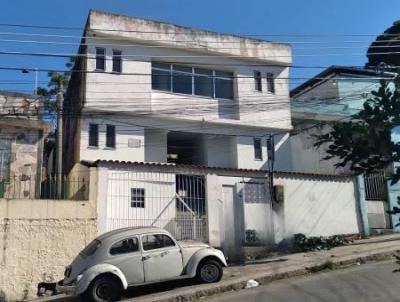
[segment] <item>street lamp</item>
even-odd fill
[[[34,68],[35,72],[35,82],[34,91],[34,95],[37,95],[38,81],[38,68]],[[29,69],[22,69],[21,72],[25,74],[28,74],[29,73]]]

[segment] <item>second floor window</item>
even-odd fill
[[[262,155],[262,147],[261,138],[254,138],[254,155],[256,160],[262,160],[263,156]]]
[[[106,128],[106,147],[111,148],[115,148],[116,143],[116,139],[115,126],[113,125],[107,125]]]
[[[103,71],[105,71],[105,48],[96,47],[96,70]]]
[[[262,81],[261,72],[259,71],[254,71],[255,88],[255,90],[260,91],[261,93],[262,89]]]
[[[267,88],[268,92],[275,93],[275,81],[274,74],[272,73],[267,73]]]
[[[89,124],[89,146],[92,147],[98,147],[98,139],[99,135],[98,128],[98,124]]]
[[[152,65],[152,89],[185,94],[202,96],[220,99],[234,99],[233,86],[233,73],[231,72],[217,71],[209,69],[197,68],[188,66],[153,62]]]
[[[122,51],[118,50],[113,50],[113,56],[112,63],[113,61],[112,71],[114,72],[121,73],[122,71]]]

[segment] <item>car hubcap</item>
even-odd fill
[[[112,288],[109,284],[105,283],[102,283],[98,285],[96,292],[97,296],[102,299],[107,301],[108,300],[112,298],[114,293]]]
[[[213,282],[217,280],[219,275],[219,271],[217,267],[215,265],[209,264],[205,264],[201,269],[201,275],[202,279],[208,282]]]

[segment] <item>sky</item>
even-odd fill
[[[74,53],[78,50],[76,45],[51,45],[32,43],[21,43],[20,40],[72,42],[79,42],[78,38],[65,38],[30,36],[24,34],[50,34],[79,37],[81,30],[55,30],[9,27],[4,24],[13,24],[83,28],[90,9],[94,9],[168,22],[186,26],[228,33],[246,35],[255,35],[266,40],[291,43],[293,48],[293,64],[307,66],[307,68],[291,68],[291,89],[323,70],[315,66],[343,65],[362,66],[366,63],[366,49],[376,36],[400,18],[400,0],[274,0],[107,0],[70,0],[66,1],[56,0],[1,0],[0,19],[0,51]],[[43,58],[0,54],[0,67],[36,68],[51,69],[64,69],[66,60],[58,58]],[[25,92],[34,92],[35,72],[24,73],[0,70],[0,90],[11,90]],[[46,72],[39,72],[39,85],[45,86],[47,82]],[[19,40],[13,43],[9,40]]]

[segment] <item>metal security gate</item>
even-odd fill
[[[366,201],[367,201],[368,217],[369,224],[371,229],[387,229],[391,228],[390,216],[387,212],[389,209],[388,198],[387,179],[386,175],[384,171],[378,171],[380,172],[370,173],[364,176],[365,191]]]
[[[123,171],[119,172],[108,172],[107,221],[107,230],[111,230],[124,227],[133,226],[154,226],[163,228],[169,231],[179,240],[192,240],[207,241],[207,216],[205,206],[205,200],[204,177],[193,175],[178,175],[174,173],[160,172],[130,172]]]

